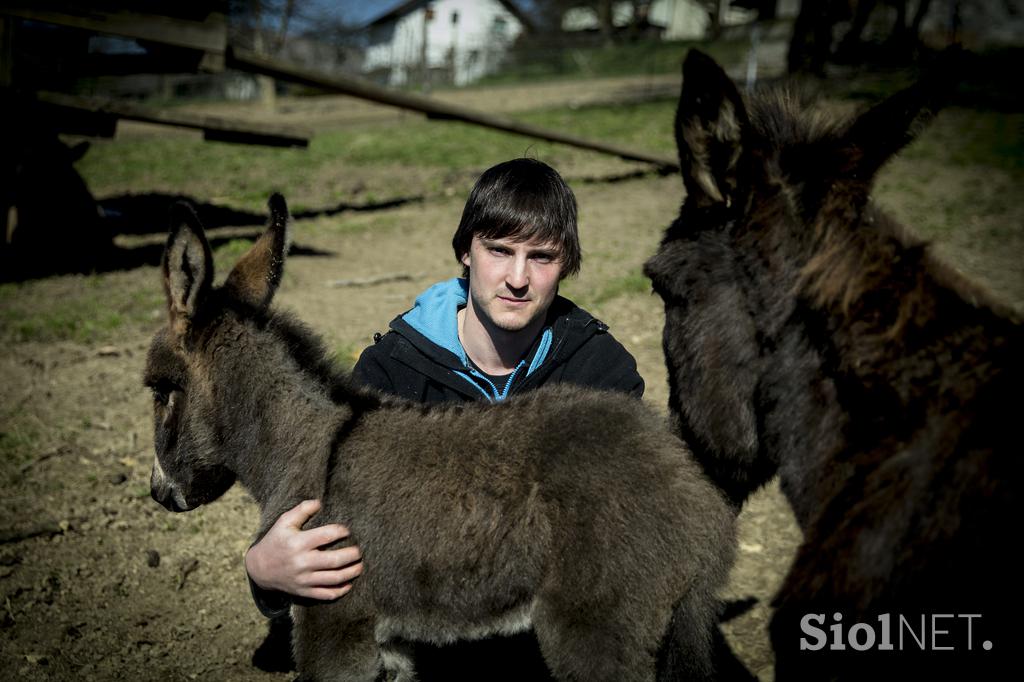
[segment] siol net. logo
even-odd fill
[[[819,651],[825,649],[832,651],[856,650],[899,651],[909,650],[924,651],[973,651],[978,644],[975,640],[975,621],[980,621],[981,614],[921,614],[909,617],[887,613],[878,615],[876,623],[857,622],[845,628],[842,614],[837,612],[832,615],[833,622],[825,628],[826,615],[822,613],[805,615],[801,618],[800,627],[802,634],[799,645],[801,651]],[[980,647],[987,652],[993,648],[993,643],[987,639],[980,642]]]

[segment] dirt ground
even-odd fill
[[[292,676],[260,672],[249,662],[267,627],[249,597],[241,560],[258,517],[252,499],[237,486],[220,501],[187,514],[171,515],[148,497],[152,455],[149,397],[140,380],[149,338],[162,319],[163,311],[155,305],[148,328],[125,328],[112,342],[11,342],[0,359],[0,419],[4,431],[35,434],[16,458],[0,462],[0,679],[286,680]],[[293,232],[301,254],[290,257],[277,303],[296,312],[327,338],[330,346],[349,361],[429,284],[458,273],[448,245],[465,198],[458,194],[372,213],[348,213],[297,221]],[[630,278],[652,252],[683,197],[680,178],[651,176],[616,182],[592,182],[576,184],[585,257],[582,275],[564,288],[568,296],[585,302],[635,356],[647,383],[646,402],[663,412],[668,393],[660,345],[663,316],[658,299],[628,288],[618,295],[595,297],[606,283]],[[726,598],[756,597],[757,605],[725,626],[729,639],[748,667],[763,679],[771,679],[771,655],[765,634],[770,602],[801,536],[775,484],[755,496],[742,512],[739,553]],[[967,268],[989,277],[1009,297],[1021,302],[1019,235],[1014,258],[1000,255]],[[34,282],[19,294],[45,300],[70,295],[89,283],[82,276],[60,276]],[[156,266],[103,275],[103,287],[155,291],[161,284]],[[593,165],[559,169],[571,180],[633,167],[599,159]],[[968,263],[981,252],[975,243],[943,242],[951,257]],[[912,215],[922,208],[901,194],[894,196],[897,212]],[[364,280],[397,276],[378,285],[336,286],[336,280]],[[402,169],[390,169],[396,183],[402,183]],[[1008,218],[1022,225],[1020,208]],[[955,174],[942,182],[960,183]]]

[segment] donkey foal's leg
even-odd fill
[[[617,618],[615,611],[630,607],[622,604],[616,609],[606,609],[598,605],[562,605],[557,608],[541,602],[534,611],[534,626],[545,660],[558,680],[586,682],[651,682],[655,679],[657,638],[637,631],[635,618]]]
[[[371,616],[346,621],[342,616],[344,612],[337,603],[292,610],[295,618],[294,648],[297,667],[302,680],[360,682],[375,682],[381,670],[380,648],[374,636],[375,621]]]
[[[392,639],[379,643],[386,682],[417,682],[413,656],[413,647],[408,643],[399,639]]]

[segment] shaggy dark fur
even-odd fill
[[[630,397],[563,386],[534,391],[503,403],[430,407],[383,397],[355,386],[331,367],[316,337],[288,316],[268,310],[288,247],[287,211],[282,198],[273,197],[271,227],[233,269],[222,288],[212,288],[212,259],[201,227],[192,211],[179,205],[165,255],[164,274],[171,320],[151,344],[145,381],[154,391],[156,458],[152,480],[153,497],[172,511],[184,511],[216,499],[239,479],[261,506],[263,534],[280,514],[305,498],[321,498],[324,506],[313,523],[346,523],[363,554],[366,572],[349,595],[334,602],[296,606],[294,649],[301,674],[312,679],[374,680],[384,667],[403,681],[413,676],[402,642],[421,640],[441,643],[534,627],[547,663],[559,679],[625,681],[663,679],[704,679],[712,676],[712,646],[719,606],[715,592],[726,580],[735,545],[733,512],[661,419]]]
[[[665,304],[664,348],[669,372],[671,412],[700,463],[737,506],[776,473],[806,536],[777,600],[771,629],[779,679],[887,679],[896,674],[935,679],[986,678],[1019,641],[1017,576],[1010,558],[1019,499],[1021,460],[1017,432],[1024,351],[1022,328],[1015,316],[936,259],[925,245],[879,211],[868,199],[874,174],[933,115],[935,90],[928,81],[898,94],[848,123],[808,111],[784,94],[762,95],[746,103],[720,68],[704,54],[689,53],[675,127],[687,200],[645,270]],[[905,615],[919,634],[922,613],[928,618],[928,644],[956,648],[923,654],[907,634],[900,652],[896,619],[892,630],[895,652],[844,651],[800,651],[802,616],[825,613],[830,645],[835,613],[841,613],[844,632],[857,622],[871,623],[880,633],[879,614]],[[931,614],[980,614],[980,618],[939,619],[936,629],[949,631],[932,642]],[[967,622],[974,626],[968,652]]]

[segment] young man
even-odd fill
[[[560,280],[579,271],[581,259],[574,194],[555,170],[537,160],[515,159],[486,170],[473,188],[452,243],[465,277],[435,284],[417,298],[414,307],[391,322],[389,332],[364,351],[352,372],[355,379],[378,390],[427,404],[476,400],[498,401],[546,383],[567,382],[642,396],[644,385],[631,355],[608,333],[608,327],[556,293]],[[270,531],[247,552],[246,565],[258,604],[266,616],[286,611],[290,595],[311,599],[336,599],[347,593],[363,567],[356,547],[322,551],[317,548],[348,536],[340,524],[300,530],[319,507],[319,502],[307,500],[282,516]],[[415,657],[420,680],[493,677],[495,669],[503,679],[536,679],[548,676],[532,633],[444,647],[417,646]]]

